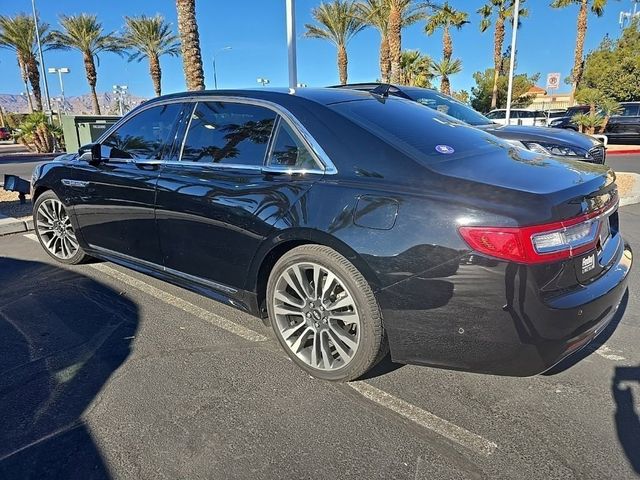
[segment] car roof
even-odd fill
[[[323,88],[310,88],[309,87],[292,89],[282,88],[265,88],[222,90],[207,90],[175,93],[154,98],[145,103],[148,104],[173,99],[208,97],[238,97],[250,99],[257,99],[276,102],[281,101],[287,98],[296,97],[301,98],[324,105],[371,98],[370,93],[355,90],[345,89]]]

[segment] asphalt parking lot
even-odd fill
[[[636,478],[640,473],[640,350],[640,274],[637,266],[631,274],[630,292],[610,328],[590,347],[552,374],[528,378],[505,378],[383,363],[369,378],[346,385],[327,383],[309,378],[287,359],[260,321],[198,295],[106,262],[67,268],[50,260],[30,234],[0,237],[0,478],[251,478],[564,479]],[[627,239],[640,252],[640,204],[621,208],[621,223]]]

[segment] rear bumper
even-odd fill
[[[563,359],[585,346],[602,331],[614,316],[627,287],[627,279],[632,263],[632,250],[622,240],[615,260],[607,272],[591,284],[577,287],[563,293],[542,297],[534,273],[529,267],[484,259],[465,261],[462,257],[454,273],[447,277],[429,278],[425,276],[416,276],[387,288],[377,293],[390,343],[392,359],[397,362],[432,366],[473,372],[515,376],[529,376],[544,372]]]

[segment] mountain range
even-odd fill
[[[5,113],[29,113],[30,109],[27,97],[19,94],[0,94],[0,106]],[[67,113],[82,114],[93,114],[92,99],[90,94],[85,94],[80,96],[67,96],[65,100],[64,109]],[[101,109],[102,114],[119,114],[118,103],[115,94],[108,92],[98,94],[98,99]],[[125,101],[128,110],[138,105],[148,99],[132,95],[127,95]],[[60,97],[52,97],[52,109],[57,112],[61,105],[61,101],[57,100]]]

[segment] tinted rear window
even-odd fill
[[[505,146],[504,142],[496,137],[462,123],[448,116],[409,100],[390,98],[383,102],[374,99],[355,101],[333,104],[331,108],[364,128],[370,132],[411,156],[429,162],[435,162],[475,154],[482,148],[494,146]]]

